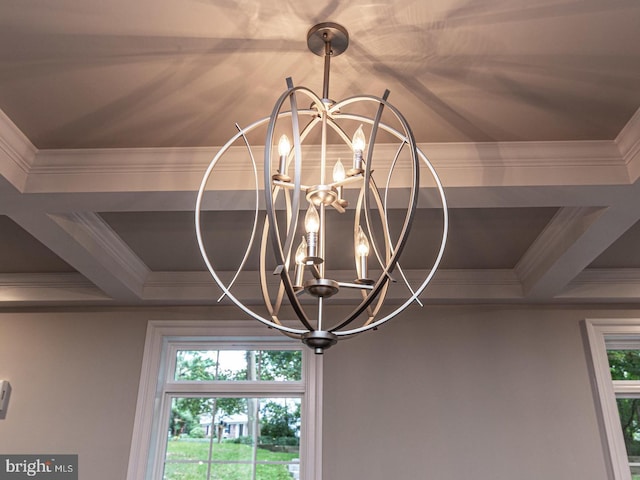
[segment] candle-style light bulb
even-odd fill
[[[356,131],[354,135],[352,140],[353,158],[353,168],[349,171],[349,175],[353,176],[363,172],[362,167],[363,153],[365,149],[366,145],[366,141],[361,124]]]
[[[348,203],[343,197],[344,185],[340,184],[346,179],[346,174],[344,166],[339,158],[333,169],[333,182],[339,185],[336,185],[337,200],[336,203],[341,206],[339,207],[346,208]]]
[[[352,147],[354,152],[358,152],[362,153],[365,149],[366,145],[366,141],[362,126],[361,124],[356,131],[353,137],[352,142]]]
[[[307,233],[316,233],[319,231],[320,223],[318,212],[312,203],[310,203],[307,212],[305,216],[305,229]]]
[[[296,251],[295,257],[295,261],[297,265],[301,265],[304,264],[304,258],[306,257],[307,249],[307,242],[305,237],[303,236],[301,242],[298,247]]]
[[[291,178],[287,174],[287,163],[288,157],[291,147],[290,141],[284,133],[280,138],[278,144],[279,164],[277,173],[273,175],[272,179],[285,182],[290,182]]]
[[[358,230],[356,236],[356,243],[355,248],[358,276],[356,283],[365,284],[371,284],[374,282],[367,278],[368,274],[367,258],[369,253],[369,242],[361,226],[358,226]]]
[[[338,160],[334,166],[333,171],[333,181],[337,183],[338,182],[340,182],[344,180],[346,176],[344,167],[340,159],[338,159]]]
[[[358,257],[365,257],[369,255],[369,251],[370,249],[368,240],[361,226],[359,226],[358,229],[357,239],[356,246],[356,250]]]
[[[318,232],[320,228],[320,219],[317,211],[313,203],[310,203],[305,218],[306,241],[307,247],[304,262],[308,264],[310,263],[317,264],[322,263],[323,259],[319,257]]]
[[[302,288],[303,284],[304,269],[305,259],[307,255],[307,241],[303,235],[301,242],[298,247],[296,251],[295,258],[295,272],[294,287],[298,288]]]
[[[290,142],[287,136],[288,135],[283,134],[280,138],[279,140],[278,147],[278,152],[280,157],[288,155],[290,151],[291,147]]]

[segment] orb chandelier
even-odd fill
[[[348,31],[340,25],[328,22],[312,26],[307,35],[307,44],[311,52],[324,58],[323,94],[319,96],[306,87],[295,86],[290,78],[286,79],[287,88],[275,103],[271,115],[243,128],[222,147],[208,166],[198,192],[195,211],[196,233],[200,250],[208,270],[226,297],[251,317],[291,337],[297,338],[320,354],[339,340],[380,326],[416,302],[433,277],[442,259],[448,233],[448,211],[443,187],[433,166],[417,146],[409,125],[401,113],[388,101],[389,90],[381,97],[360,94],[337,102],[329,98],[330,61],[346,50],[349,44]],[[214,171],[233,148],[243,150],[254,171],[255,201],[254,220],[246,251],[234,276],[223,280],[216,269],[214,260],[225,253],[208,253],[203,231],[203,200]],[[424,279],[411,285],[399,261],[407,242],[417,208],[422,172],[427,172],[442,214],[441,229],[433,249],[433,260],[424,271]],[[259,280],[264,313],[235,294],[234,287],[254,247],[259,251]],[[353,246],[331,245],[328,239],[336,213],[353,217]],[[399,169],[407,185],[396,233],[390,227],[390,192]],[[351,250],[353,275],[348,280],[331,278],[327,266],[346,249]],[[258,173],[260,168],[249,139],[258,129],[266,129],[262,186]],[[338,304],[350,306],[342,318],[328,318],[326,304],[346,293],[349,300]],[[382,308],[392,282],[402,285],[405,296],[383,313]],[[349,159],[338,158],[331,166],[328,162],[346,151]],[[261,225],[261,200],[267,212]],[[382,176],[382,182],[375,180],[374,171]],[[376,144],[377,138],[384,138],[384,143]]]

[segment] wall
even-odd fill
[[[552,480],[559,479],[602,480],[606,473],[579,322],[588,317],[619,317],[640,316],[638,311],[561,308],[427,306],[393,321],[376,332],[370,332],[331,348],[324,356],[324,480],[412,480],[424,478],[442,480]],[[147,320],[167,318],[199,319],[220,317],[215,309],[161,309],[151,310],[91,310],[67,312],[0,313],[0,379],[10,379],[13,390],[6,418],[0,421],[0,453],[78,453],[82,480],[125,479]]]
[[[416,314],[404,316],[381,328],[335,347],[325,354],[324,441],[324,479],[411,480],[419,479],[456,480],[550,480],[559,479],[601,480],[607,477],[580,325],[585,317],[632,316],[634,312],[514,307],[427,307]]]
[[[112,313],[83,312],[48,314],[39,313],[23,314],[0,314],[0,378],[9,380],[12,388],[10,400],[5,419],[0,420],[0,453],[5,454],[79,454],[79,478],[86,480],[119,480],[125,478],[131,438],[146,326],[145,318],[120,312]]]

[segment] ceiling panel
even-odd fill
[[[37,273],[74,272],[74,269],[8,217],[0,214],[0,273]]]
[[[512,269],[555,213],[555,208],[512,208],[478,209],[452,209],[450,213],[450,235],[442,266],[449,269]],[[100,215],[147,265],[153,271],[183,271],[204,270],[205,266],[198,249],[192,212],[107,212]],[[233,271],[239,266],[250,238],[250,227],[253,221],[253,212],[244,211],[222,212],[202,212],[203,236],[216,269]],[[416,214],[409,241],[401,259],[401,265],[406,269],[425,268],[434,260],[438,248],[442,222],[440,211],[435,209],[420,209]],[[350,269],[353,262],[351,255],[353,220],[350,216],[337,214],[327,216],[329,251],[338,253],[329,262],[328,268]],[[392,233],[399,231],[402,219],[395,210],[390,221]],[[254,248],[247,264],[249,270],[257,268],[258,248]],[[270,268],[275,265],[270,261]]]
[[[589,268],[640,268],[640,222],[637,222],[590,264]]]
[[[640,105],[640,3],[633,1],[592,0],[587,2],[552,1],[541,3],[474,0],[462,2],[445,1],[397,0],[374,6],[363,0],[327,3],[322,9],[313,1],[280,2],[277,9],[258,2],[99,1],[95,0],[56,2],[55,12],[47,2],[29,0],[2,3],[0,19],[0,107],[38,148],[221,146],[235,131],[235,121],[244,126],[267,115],[285,87],[285,77],[292,77],[295,84],[321,91],[323,60],[306,50],[306,31],[318,21],[340,22],[350,31],[351,43],[345,54],[333,60],[330,97],[338,99],[360,93],[381,95],[388,87],[391,100],[407,117],[419,142],[613,139]]]

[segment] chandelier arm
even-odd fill
[[[302,145],[306,138],[310,133],[315,125],[320,122],[320,118],[317,115],[317,110],[303,110],[305,111],[298,110],[298,117],[302,112],[313,115],[312,118],[302,130],[300,133],[300,141]],[[287,166],[289,166],[292,158],[295,158],[295,149],[290,154],[287,162]],[[290,112],[280,112],[278,116],[283,116],[286,114],[290,114]],[[302,190],[306,188],[301,183],[300,187]]]
[[[296,187],[294,191],[293,205],[295,221],[297,222],[297,211],[299,203],[299,190],[301,170],[301,150],[299,132],[297,109],[295,97],[295,92],[299,90],[309,92],[305,87],[294,87],[291,78],[287,78],[288,89],[282,94],[274,106],[268,125],[265,144],[264,179],[265,206],[270,223],[273,227],[269,229],[271,241],[277,265],[276,273],[280,276],[292,308],[303,326],[310,331],[314,330],[307,316],[298,299],[290,278],[288,270],[285,266],[284,254],[277,225],[275,209],[273,202],[272,189],[268,187],[272,182],[271,167],[271,153],[276,121],[279,117],[280,108],[288,98],[291,104],[291,114],[295,153],[295,169],[294,174]],[[289,231],[287,236],[291,237],[293,233]]]
[[[362,325],[366,325],[374,319],[382,306],[388,290],[389,284],[392,279],[381,259],[374,240],[371,234],[372,240],[372,245],[376,254],[380,266],[384,266],[382,275],[388,277],[388,281],[384,282],[382,289],[373,292],[374,287],[370,287],[371,292],[367,293],[365,289],[361,289],[362,304],[368,312],[369,319]],[[392,248],[390,244],[391,240],[388,231],[388,224],[386,218],[382,213],[383,205],[377,188],[372,177],[370,182],[374,183],[374,188],[372,191],[377,205],[377,209],[380,214],[382,223],[387,230],[385,236],[385,248],[386,258],[385,263],[388,261]],[[364,189],[361,189],[355,209],[354,224],[354,233],[359,222],[363,206]],[[357,315],[329,330],[332,331],[346,327],[356,319]],[[370,305],[375,301],[376,303],[375,308]]]
[[[385,192],[383,205],[383,209],[385,213],[385,218],[388,218],[387,211],[388,213],[388,194],[390,186],[392,174],[398,161],[401,152],[406,144],[406,142],[402,142],[399,147],[390,166],[384,191]],[[411,292],[412,296],[415,293],[404,272],[399,262],[396,267],[400,274],[407,288]],[[420,307],[424,306],[422,302],[416,296],[415,301]],[[388,230],[388,222],[386,226]]]
[[[370,203],[369,196],[370,192],[371,170],[374,148],[375,150],[375,141],[383,110],[386,102],[390,93],[390,90],[385,90],[382,99],[385,103],[381,102],[379,104],[372,126],[369,143],[370,146],[367,153],[367,157],[365,165],[364,180],[363,186],[364,190],[364,209],[365,221],[369,235],[373,244],[375,242],[372,235],[370,214]]]
[[[374,187],[371,191],[376,203],[376,208],[380,216],[380,221],[383,227],[385,250],[385,262],[383,263],[380,258],[377,248],[377,244],[371,235],[372,239],[372,243],[375,253],[380,265],[385,265],[383,274],[389,276],[389,282],[385,283],[383,288],[377,298],[376,306],[373,310],[369,320],[365,324],[370,323],[379,311],[386,297],[386,295],[389,285],[389,283],[395,281],[391,276],[390,272],[386,271],[386,268],[393,252],[393,246],[388,221],[388,217],[384,209],[380,194],[374,179],[373,176],[370,180]]]
[[[340,135],[347,145],[351,145],[351,139],[342,128],[334,119],[330,117],[329,125],[334,129],[334,131]],[[369,227],[369,223],[367,226],[369,231],[369,235],[372,239],[372,245],[378,261],[381,266],[383,263],[381,257],[376,246],[375,240],[373,239],[373,235],[371,235],[371,230]],[[387,237],[390,239],[388,224],[387,222],[383,221],[383,223],[386,229]],[[375,180],[371,176],[370,180],[375,186]],[[340,184],[345,184],[351,180],[347,179]],[[360,200],[362,198],[359,194],[359,200],[357,205],[361,205]],[[356,207],[356,211],[359,212],[361,207]],[[397,152],[395,158],[397,159],[400,152]],[[367,117],[365,118],[370,121],[372,120]],[[380,127],[385,124],[380,123]],[[386,209],[385,211],[385,219],[386,217]],[[350,177],[355,179],[356,177]]]
[[[264,304],[273,320],[280,325],[281,323],[278,317],[284,293],[284,289],[281,282],[279,285],[275,305],[271,302],[271,298],[268,287],[266,268],[266,253],[269,236],[268,232],[270,227],[269,219],[265,218],[263,229],[260,252],[259,270],[260,274],[260,285]],[[280,187],[276,186],[273,193],[275,202],[281,190],[283,193],[289,216],[290,201],[289,198],[289,191]]]
[[[386,296],[390,283],[391,282],[386,282],[378,298],[378,302],[376,302],[376,306],[371,310],[371,305],[368,307],[369,317],[363,324],[363,326],[366,326],[373,322],[373,321],[379,312],[384,303],[383,300]]]
[[[370,292],[371,298],[368,298],[365,290],[374,290],[374,286],[367,286],[367,288],[360,287],[363,301],[360,305],[371,312],[371,304],[378,297],[377,304],[373,311],[377,313],[380,309],[388,288],[388,283],[385,283],[381,290],[377,290],[377,293]],[[329,116],[328,121],[328,125],[332,127],[336,133],[341,136],[345,143],[350,146],[351,144],[351,139],[338,123],[334,120],[343,116],[336,112],[334,116]],[[355,315],[339,325],[328,330],[333,332],[336,328],[343,328],[354,321],[358,315]],[[353,116],[354,118],[364,120],[368,123],[374,122],[368,117]],[[359,204],[361,204],[362,190],[359,196]],[[398,137],[404,139],[397,130],[396,132]],[[380,206],[380,198],[378,193],[377,198],[378,203]],[[378,251],[373,240],[374,251]],[[378,262],[383,265],[378,254]],[[320,274],[315,274],[316,278],[320,278]],[[336,109],[332,108],[326,111],[333,111]],[[382,290],[383,295],[379,295]],[[371,181],[375,183],[372,177]],[[356,207],[357,210],[362,207]],[[385,125],[381,123],[380,126]]]
[[[343,116],[340,114],[328,114],[329,121],[328,123],[333,129],[342,139],[349,148],[352,148],[352,140],[349,136],[335,120],[336,118],[340,118]]]
[[[275,304],[274,309],[276,316],[279,314],[283,299],[284,298],[285,290],[282,282],[280,282],[278,287],[278,291]],[[291,223],[291,192],[286,189],[283,193],[285,201],[287,218],[287,224]],[[286,256],[285,268],[289,268],[290,260],[291,262],[290,256]]]
[[[383,274],[374,285],[372,289],[358,306],[340,323],[329,330],[332,333],[336,335],[340,335],[340,330],[349,325],[371,305],[381,292],[386,284],[390,281],[390,277]]]
[[[211,263],[206,251],[203,238],[201,224],[201,212],[203,199],[207,184],[213,170],[223,156],[241,135],[245,132],[249,132],[258,127],[268,122],[270,118],[265,117],[249,125],[232,137],[218,152],[214,157],[205,171],[197,195],[194,215],[195,217],[195,222],[196,237],[200,251],[206,266],[209,272],[218,286],[229,299],[239,308],[249,316],[262,323],[283,332],[287,332],[300,338],[303,334],[307,333],[306,330],[292,328],[277,324],[259,315],[255,312],[248,308],[233,295],[225,285],[217,274]]]
[[[372,193],[376,202],[378,211],[380,216],[380,220],[384,230],[385,250],[385,260],[383,261],[370,227],[370,218],[367,214],[366,206],[362,209],[365,213],[365,220],[371,240],[371,244],[379,264],[381,266],[385,265],[388,261],[393,250],[387,213],[384,209],[380,194],[374,178],[370,177],[369,182],[373,185],[373,189],[369,189],[369,193]]]
[[[265,221],[263,225],[263,231],[261,241],[259,266],[260,282],[260,286],[265,306],[267,309],[269,314],[273,319],[277,319],[277,313],[271,301],[268,289],[266,273],[266,252],[269,235],[268,233],[269,227],[269,219],[265,217]],[[280,324],[279,318],[276,323]]]
[[[250,238],[242,260],[238,269],[229,283],[226,289],[230,290],[234,284],[245,265],[255,238],[257,227],[259,208],[259,192],[257,166],[253,153],[249,143],[244,133],[237,122],[235,125],[242,137],[246,145],[253,169],[255,185],[255,199],[254,218]],[[218,298],[217,303],[221,302],[226,296],[225,292]]]
[[[386,107],[393,111],[394,115],[403,115],[393,105],[379,97],[371,95],[360,95],[358,96],[353,96],[338,102],[331,106],[328,111],[336,117],[362,122],[362,123],[373,124],[374,120],[361,114],[349,113],[344,113],[339,110],[353,103],[365,101],[376,103],[384,102]],[[409,140],[406,135],[394,128],[380,121],[379,128],[393,135],[399,140],[409,143]]]
[[[395,310],[391,312],[386,316],[366,326],[346,331],[334,331],[333,333],[339,337],[349,337],[368,330],[376,328],[385,323],[406,309],[424,290],[432,280],[441,262],[444,252],[448,235],[449,225],[449,219],[448,206],[441,181],[433,166],[424,153],[419,149],[417,149],[418,154],[429,170],[436,184],[442,204],[443,218],[443,230],[440,247],[436,258],[427,276],[420,286],[416,289],[414,294]]]
[[[411,129],[403,115],[392,105],[388,103],[385,99],[372,96],[366,96],[361,98],[363,98],[380,103],[384,103],[392,112],[401,124],[405,132],[408,143],[411,148],[411,155],[414,168],[412,169],[413,173],[412,186],[410,193],[409,207],[395,248],[388,263],[384,267],[383,275],[377,281],[372,292],[368,296],[368,301],[361,302],[345,320],[331,331],[337,335],[339,330],[347,326],[360,315],[380,292],[383,285],[388,282],[398,260],[406,244],[417,203],[417,191],[419,183],[419,168],[416,144]],[[366,327],[359,327],[369,329],[376,323],[372,323]]]
[[[308,109],[298,111],[295,99],[295,92],[300,91],[311,97],[315,101],[322,101],[315,94],[304,87],[294,87],[291,78],[286,79],[288,89],[281,97],[280,102],[274,108],[269,125],[275,127],[276,120],[282,117],[290,116],[292,121],[292,129],[294,142],[293,157],[295,159],[294,166],[294,183],[293,188],[294,192],[293,213],[287,224],[287,234],[283,256],[283,260],[290,258],[298,219],[300,201],[302,161],[301,148],[302,143],[312,130],[315,124],[319,122],[316,110]],[[300,133],[299,126],[299,111],[305,115],[312,115],[313,117]],[[284,112],[280,111],[287,97],[290,98],[291,106],[291,110]],[[280,268],[284,268],[284,262],[279,265]],[[268,140],[264,145],[271,145]],[[271,133],[271,143],[273,140],[273,133]],[[269,176],[271,166],[269,162]],[[274,203],[267,202],[267,206]],[[267,179],[265,173],[265,182]],[[265,183],[265,192],[267,187]]]
[[[293,202],[291,207],[293,214],[287,208],[287,233],[284,246],[284,254],[282,260],[281,267],[288,271],[288,260],[290,257],[299,215],[300,199],[301,169],[301,141],[299,132],[299,119],[297,111],[297,105],[293,83],[290,77],[286,79],[287,87],[291,92],[288,96],[291,107],[291,119],[295,153]],[[270,122],[269,126],[274,126],[278,118],[277,112],[272,123]],[[277,230],[277,223],[273,223],[274,230]],[[268,183],[265,183],[265,191],[267,188]],[[267,208],[274,205],[272,202]],[[270,145],[273,143],[267,143],[264,145]],[[271,167],[269,163],[269,172]]]

